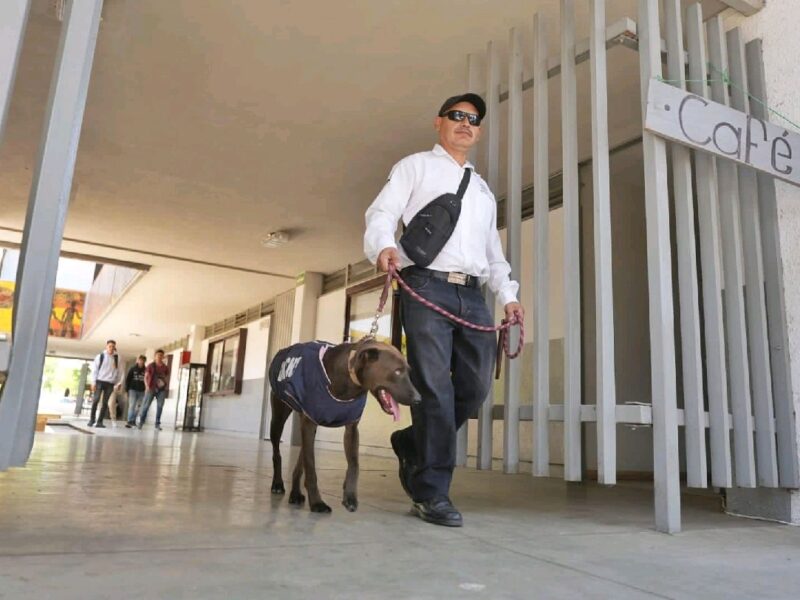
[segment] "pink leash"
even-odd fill
[[[511,319],[503,319],[499,326],[485,326],[469,322],[445,310],[419,295],[401,278],[394,265],[390,262],[384,287],[382,292],[370,334],[372,338],[377,332],[377,323],[384,310],[392,284],[392,280],[397,280],[398,284],[414,299],[430,309],[458,324],[474,330],[492,333],[499,332],[496,369],[495,377],[499,379],[504,353],[509,360],[520,356],[524,343],[524,329],[522,316],[516,313]],[[512,353],[509,346],[509,329],[515,325],[519,325],[519,337],[517,349]]]

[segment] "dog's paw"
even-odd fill
[[[271,493],[277,495],[281,495],[285,494],[285,488],[283,482],[275,482],[277,483],[273,483],[271,489]]]
[[[331,507],[321,501],[311,505],[310,508],[311,512],[320,513],[331,513],[332,511]]]
[[[355,512],[358,507],[358,501],[355,495],[345,495],[342,501],[342,505],[350,512]]]
[[[292,491],[289,496],[289,504],[298,505],[302,505],[305,501],[305,496],[299,492],[295,491]]]

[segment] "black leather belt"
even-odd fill
[[[430,277],[465,287],[477,288],[481,285],[478,277],[458,272],[442,272],[413,265],[405,268],[401,271],[401,276],[407,273],[412,274],[418,274],[424,276]]]

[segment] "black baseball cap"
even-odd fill
[[[463,94],[451,97],[444,101],[439,111],[438,116],[442,117],[455,105],[461,102],[467,102],[473,105],[478,110],[478,114],[481,119],[483,119],[486,113],[486,105],[483,99],[478,94],[472,93],[465,93]]]

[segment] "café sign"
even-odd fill
[[[676,142],[729,159],[769,174],[795,185],[800,185],[800,135],[770,122],[766,122],[745,113],[688,92],[653,78],[649,87],[645,129]]]

